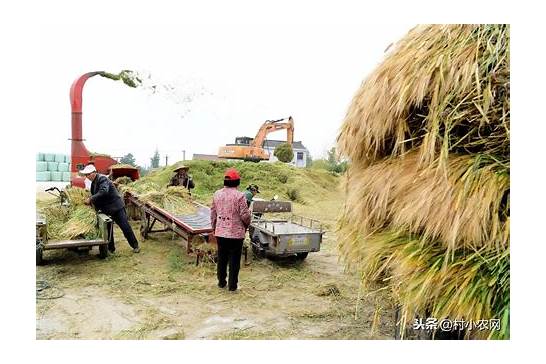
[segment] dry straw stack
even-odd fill
[[[51,240],[75,239],[80,238],[91,239],[98,238],[100,234],[97,227],[97,216],[93,208],[84,204],[85,200],[90,196],[89,192],[80,188],[67,188],[65,191],[68,197],[69,202],[69,206],[61,206],[58,200],[49,201],[44,204],[41,209],[45,216],[47,221],[47,226],[48,238]]]
[[[390,50],[385,59],[364,82],[352,101],[338,139],[339,150],[350,160],[345,208],[339,224],[340,251],[347,264],[361,272],[365,282],[381,280],[389,285],[402,310],[403,324],[409,323],[417,316],[471,321],[501,319],[501,330],[466,332],[469,337],[509,338],[509,219],[510,170],[509,27],[504,25],[429,25],[414,28]]]

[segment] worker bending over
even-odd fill
[[[85,202],[86,205],[92,205],[97,210],[111,217],[114,222],[119,226],[132,249],[134,253],[140,252],[139,244],[128,221],[124,203],[117,190],[110,179],[105,175],[97,173],[95,166],[89,163],[80,173],[85,176],[87,180],[91,181],[90,188],[91,196]],[[108,248],[110,252],[115,252],[114,238],[112,234],[109,241]]]
[[[192,177],[188,175],[189,166],[182,165],[174,170],[175,174],[172,177],[168,185],[169,186],[179,186],[187,188],[191,196],[191,189],[195,188],[195,186]]]

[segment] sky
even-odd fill
[[[254,136],[264,121],[292,116],[295,124],[294,140],[303,142],[314,159],[322,157],[333,146],[348,106],[361,83],[383,58],[385,49],[405,34],[414,24],[382,24],[334,25],[324,24],[295,26],[196,24],[191,25],[121,24],[117,26],[82,25],[73,30],[61,25],[43,25],[40,34],[40,67],[39,79],[41,107],[36,152],[70,154],[70,116],[69,89],[75,79],[86,72],[95,71],[119,72],[128,69],[150,75],[150,82],[174,86],[174,91],[153,93],[147,88],[132,89],[119,82],[96,76],[86,82],[83,94],[83,137],[89,151],[120,157],[131,152],[140,166],[148,166],[155,149],[159,151],[162,165],[181,160],[185,151],[186,159],[191,159],[193,153],[216,154],[220,146],[233,142],[236,136]],[[286,139],[286,130],[269,134],[268,139]]]

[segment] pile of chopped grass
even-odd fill
[[[125,185],[133,182],[131,178],[127,176],[121,176],[123,177],[119,177],[114,180],[114,183],[119,186],[120,185]]]
[[[501,330],[466,331],[467,337],[510,338],[509,309],[510,170],[509,25],[428,25],[414,28],[390,51],[385,60],[363,83],[350,106],[338,139],[339,149],[351,162],[347,173],[345,209],[339,223],[339,249],[346,264],[360,272],[366,285],[379,281],[388,286],[402,309],[402,325],[411,322],[415,317],[473,321],[501,318]]]

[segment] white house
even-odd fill
[[[293,141],[292,146],[294,152],[294,156],[290,164],[300,168],[306,167],[307,159],[309,152],[305,146],[299,141]],[[270,156],[269,162],[274,162],[278,160],[274,155],[274,151],[277,145],[284,143],[287,141],[271,140],[265,140],[264,143],[263,148],[269,152]]]

